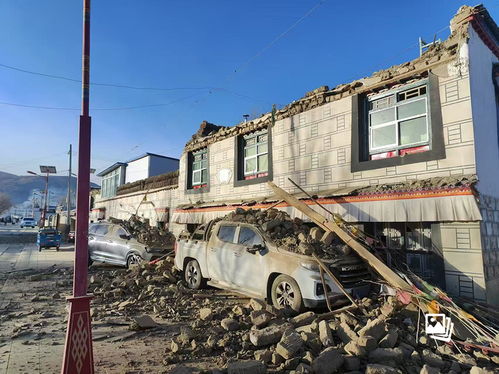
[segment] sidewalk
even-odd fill
[[[58,253],[53,249],[47,249],[39,252],[34,244],[0,244],[0,374],[29,373],[56,373],[60,371],[66,329],[66,325],[64,320],[66,304],[65,297],[71,290],[70,276],[74,253],[72,247],[62,247]]]

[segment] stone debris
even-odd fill
[[[153,248],[161,248],[172,249],[176,237],[169,231],[150,225],[149,219],[145,219],[133,214],[132,214],[128,220],[122,220],[110,217],[110,222],[119,224],[125,228],[130,234],[134,238],[139,242]]]
[[[118,312],[125,319],[135,320],[138,325],[155,327],[147,332],[159,334],[165,327],[155,322],[160,318],[185,323],[174,338],[166,341],[166,351],[164,360],[166,364],[179,363],[193,359],[214,359],[218,368],[227,373],[331,373],[354,372],[377,374],[408,373],[462,373],[470,371],[477,374],[493,372],[497,365],[492,358],[486,360],[478,353],[460,353],[455,347],[438,345],[431,339],[416,339],[417,316],[412,309],[401,304],[396,297],[373,295],[358,301],[362,307],[325,318],[313,310],[297,315],[291,315],[260,300],[252,299],[245,303],[216,297],[220,290],[190,290],[184,286],[177,271],[173,269],[173,259],[169,257],[155,264],[144,264],[128,270],[115,270],[108,273],[107,277],[101,273],[94,273],[89,289],[95,296],[93,307],[97,319],[115,317]],[[419,326],[419,337],[423,336],[423,326]]]
[[[262,229],[278,247],[292,252],[310,256],[313,252],[323,259],[333,259],[345,256],[344,249],[345,244],[331,236],[325,243],[322,239],[324,235],[324,231],[317,227],[311,228],[298,218],[292,219],[286,212],[273,208],[265,210],[237,208],[235,211],[228,214],[219,220],[238,222],[243,222],[256,225]]]

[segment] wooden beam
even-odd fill
[[[267,183],[278,197],[297,209],[307,216],[320,227],[327,231],[332,231],[346,244],[350,247],[362,258],[382,277],[393,287],[405,290],[412,290],[408,283],[399,276],[360,243],[345,230],[339,226],[333,221],[329,221],[323,216],[304,203],[271,182]]]

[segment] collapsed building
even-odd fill
[[[281,109],[275,109],[255,119],[232,126],[218,126],[205,121],[187,143],[181,157],[178,171],[118,187],[116,197],[96,199],[92,213],[93,219],[127,219],[134,213],[178,235],[183,231],[193,232],[198,226],[236,210],[274,207],[306,222],[308,218],[288,204],[278,200],[266,182],[271,181],[316,209],[321,209],[296,186],[294,182],[315,197],[320,204],[379,240],[386,261],[395,256],[403,259],[414,273],[447,290],[449,294],[499,305],[499,183],[499,29],[483,6],[462,6],[450,22],[451,35],[444,41],[432,44],[419,58],[375,73],[371,76],[332,88],[323,85]]]

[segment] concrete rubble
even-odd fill
[[[276,245],[283,249],[304,255],[310,255],[315,252],[319,257],[326,259],[331,259],[343,256],[349,252],[348,247],[333,237],[325,235],[323,230],[317,227],[311,227],[298,218],[292,219],[287,213],[274,208],[263,210],[237,208],[235,211],[230,213],[221,219],[222,220],[237,222],[243,222],[255,225],[262,229]]]
[[[90,292],[95,295],[93,303],[93,317],[96,321],[119,317],[130,324],[130,329],[145,329],[152,334],[166,328],[156,320],[181,321],[184,325],[173,338],[165,343],[163,364],[170,368],[180,367],[185,361],[215,359],[216,370],[204,372],[245,373],[332,373],[339,372],[392,373],[469,373],[493,373],[497,366],[494,354],[478,356],[479,350],[467,352],[431,339],[425,335],[422,324],[418,327],[418,310],[414,306],[401,304],[396,297],[373,295],[358,301],[359,308],[333,315],[325,315],[317,311],[308,311],[299,315],[290,315],[288,311],[280,310],[259,300],[231,297],[218,290],[190,290],[184,286],[179,274],[173,267],[173,257],[169,257],[154,264],[146,263],[128,270],[119,270],[94,274],[90,280]]]
[[[173,248],[173,244],[175,240],[174,235],[169,231],[150,225],[149,220],[140,217],[134,214],[127,220],[122,220],[114,218],[109,218],[112,223],[120,224],[139,242],[154,248]]]

